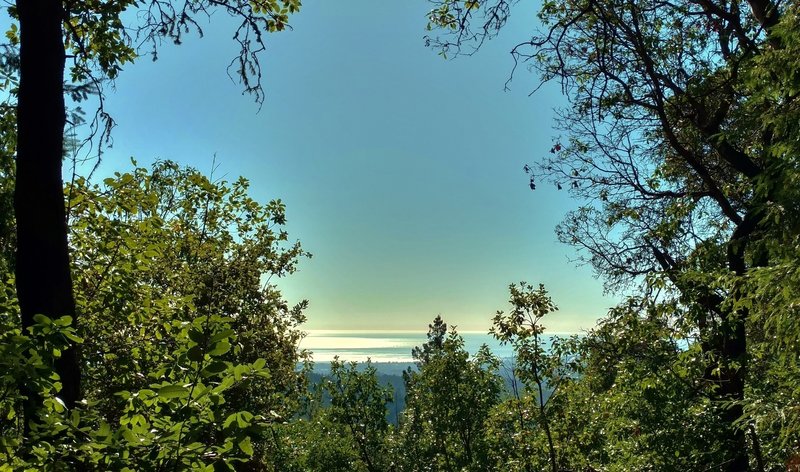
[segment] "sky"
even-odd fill
[[[289,239],[298,239],[314,257],[301,262],[297,273],[277,282],[289,302],[309,299],[306,329],[423,330],[437,314],[464,331],[488,331],[494,312],[508,307],[508,284],[522,280],[545,284],[561,310],[544,321],[551,332],[573,332],[591,328],[613,303],[589,268],[575,265],[575,249],[557,243],[553,228],[577,202],[548,185],[531,192],[522,166],[543,156],[558,138],[551,109],[567,104],[558,87],[546,87],[530,97],[538,76],[523,70],[517,74],[509,92],[503,89],[513,64],[509,49],[529,37],[536,25],[535,9],[526,5],[517,6],[504,32],[474,56],[445,60],[424,46],[426,1],[349,0],[340,2],[305,2],[300,13],[291,17],[292,30],[270,35],[262,60],[267,98],[262,109],[227,76],[225,68],[237,51],[232,24],[221,11],[205,24],[204,38],[190,37],[180,46],[164,44],[155,63],[145,56],[123,70],[106,99],[107,110],[116,120],[113,148],[106,153],[97,176],[128,169],[131,155],[143,166],[157,159],[171,159],[209,173],[216,155],[216,176],[232,180],[241,175],[251,180],[251,195],[262,203],[279,197],[287,206]]]

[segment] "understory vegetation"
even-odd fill
[[[516,80],[525,66],[560,85],[571,101],[555,123],[561,135],[540,160],[525,167],[532,189],[545,184],[573,193],[580,206],[556,229],[559,239],[572,246],[622,300],[583,336],[545,338],[545,325],[559,312],[544,286],[522,282],[509,286],[509,306],[493,315],[492,335],[515,350],[511,370],[485,347],[469,354],[459,333],[438,316],[429,326],[427,341],[413,351],[415,366],[404,373],[404,410],[396,413],[386,408],[396,397],[373,366],[334,361],[329,374],[309,387],[310,354],[299,349],[306,302],[291,305],[276,284],[310,254],[286,232],[286,209],[280,200],[260,203],[249,197],[247,179],[227,182],[167,160],[97,180],[77,175],[65,185],[61,177],[65,155],[66,95],[77,104],[96,94],[141,53],[133,44],[151,44],[154,57],[164,38],[177,43],[197,27],[194,16],[220,10],[243,22],[235,35],[242,52],[232,71],[247,91],[263,99],[257,56],[268,33],[280,32],[300,1],[47,1],[6,6],[14,21],[0,63],[0,323],[0,471],[67,470],[417,471],[800,471],[800,6],[797,2],[700,0],[676,3],[634,0],[544,0],[539,17],[541,28],[512,50]],[[510,1],[431,0],[427,44],[445,56],[471,53],[498,34],[515,10]],[[112,124],[101,111],[91,124],[101,140]],[[124,21],[139,18],[137,43]],[[139,16],[122,14],[130,8],[141,8]]]

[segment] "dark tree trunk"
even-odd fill
[[[20,30],[20,77],[17,125],[18,135],[16,184],[14,201],[17,226],[16,284],[23,328],[32,325],[34,315],[42,314],[52,318],[67,316],[75,317],[75,304],[72,292],[61,168],[63,151],[63,134],[66,116],[63,83],[65,64],[65,52],[62,33],[63,8],[60,0],[17,0]],[[70,409],[80,398],[80,372],[75,348],[64,350],[55,367],[63,386],[59,396]],[[24,405],[26,421],[32,419],[41,404],[41,399],[30,394]],[[22,392],[31,393],[23,381]]]
[[[724,363],[718,375],[719,387],[717,395],[720,400],[734,402],[723,411],[723,421],[728,425],[729,431],[728,457],[730,461],[723,467],[726,471],[737,472],[750,470],[745,428],[734,426],[743,415],[743,405],[747,364],[746,322],[748,315],[748,310],[742,308],[735,312],[727,314],[727,319],[722,320],[720,328],[718,351]],[[728,244],[727,256],[729,269],[739,276],[745,275],[747,268],[745,260],[745,250],[751,235],[761,218],[761,212],[749,212],[734,232]],[[734,291],[733,298],[740,295]]]
[[[746,348],[744,318],[739,312],[732,316],[736,319],[731,322],[730,332],[728,332],[722,341],[721,357],[727,362],[737,363],[738,367],[724,366],[718,376],[719,382],[719,388],[717,396],[720,400],[734,402],[732,406],[725,408],[723,412],[723,420],[729,429],[728,438],[728,461],[723,470],[733,472],[749,471],[749,457],[744,427],[735,426],[736,422],[743,416],[744,380],[746,365]]]
[[[712,398],[721,403],[736,402],[732,405],[723,407],[719,414],[726,426],[725,463],[720,465],[723,471],[738,472],[749,470],[749,459],[744,429],[734,426],[743,414],[742,402],[744,395],[746,364],[746,351],[745,324],[748,312],[741,310],[732,314],[723,308],[724,301],[718,295],[706,295],[699,298],[699,303],[710,312],[717,313],[721,319],[719,327],[709,328],[707,314],[703,313],[698,318],[701,336],[701,348],[704,353],[712,356],[713,360],[705,368],[702,378],[715,388]]]

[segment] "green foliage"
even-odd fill
[[[339,472],[357,471],[361,472],[367,470],[364,463],[360,458],[358,447],[352,440],[352,436],[343,425],[331,420],[327,411],[323,410],[309,420],[299,420],[293,424],[294,429],[300,429],[300,436],[295,440],[294,447],[300,449],[292,469],[297,470],[320,472],[332,471]]]
[[[290,308],[268,280],[294,270],[295,260],[305,254],[298,245],[277,249],[287,234],[279,228],[286,216],[279,200],[264,208],[246,197],[244,180],[230,186],[210,182],[196,172],[163,163],[150,175],[143,169],[106,180],[103,190],[80,179],[68,191],[78,310],[82,317],[77,329],[87,337],[81,348],[87,411],[69,413],[71,425],[118,425],[129,419],[139,430],[126,429],[125,439],[152,446],[137,468],[145,470],[149,467],[194,468],[202,464],[217,467],[255,455],[263,458],[267,450],[226,426],[217,429],[207,415],[235,415],[241,427],[243,412],[258,411],[254,425],[266,417],[271,423],[293,414],[305,378],[295,371],[304,303]],[[263,33],[285,30],[290,14],[299,11],[300,0],[185,2],[65,2],[63,20],[64,42],[69,59],[65,92],[77,103],[98,92],[138,55],[138,45],[149,44],[154,59],[163,38],[179,43],[193,29],[202,36],[200,19],[218,10],[242,21],[233,37],[242,48],[230,71],[258,101],[263,100],[258,54],[265,49]],[[6,34],[9,44],[3,51],[0,84],[4,95],[0,168],[0,275],[13,271],[14,229],[12,205],[16,127],[16,61],[20,26],[12,23]],[[87,449],[114,450],[106,439],[89,437],[86,428],[73,435],[62,428],[39,425],[52,447],[40,448],[30,436],[8,452],[28,462],[34,449],[38,465],[59,468],[67,456],[94,464],[97,456]],[[44,362],[38,348],[11,336],[9,347],[43,368],[58,363],[56,354]],[[102,103],[90,125],[90,135],[107,138],[114,121],[102,108]],[[234,382],[219,389],[219,398],[209,405],[193,398],[228,374]],[[4,333],[18,325],[18,309],[2,312]],[[39,377],[8,374],[4,381],[18,380],[21,385],[34,385]],[[3,428],[3,438],[18,438],[24,429],[20,424]],[[100,467],[120,468],[131,452],[120,445],[121,460]],[[50,403],[59,387],[58,383],[41,395]],[[204,318],[207,331],[185,328]],[[193,371],[212,383],[202,385],[190,375]],[[21,392],[17,392],[9,405],[16,412]],[[17,19],[16,6],[7,7],[11,18]],[[9,393],[17,390],[14,384],[2,384]],[[55,374],[51,371],[41,378],[50,380]],[[253,429],[253,439],[264,431]],[[204,447],[188,441],[203,440]]]
[[[444,346],[447,339],[447,325],[443,320],[439,314],[429,326],[426,343],[421,346],[417,346],[412,349],[412,356],[420,367],[444,353]]]
[[[770,265],[752,270],[743,282],[741,305],[752,308],[753,316],[747,329],[755,342],[752,349],[751,401],[745,407],[756,428],[767,441],[761,441],[765,454],[786,462],[787,452],[800,453],[800,367],[797,361],[800,356],[800,326],[797,309],[800,278],[798,271],[800,256],[800,215],[796,203],[800,198],[800,170],[798,164],[800,129],[800,104],[797,99],[800,44],[800,7],[793,3],[783,12],[782,20],[769,31],[780,46],[769,49],[754,59],[754,63],[745,76],[745,86],[750,98],[743,113],[758,116],[759,120],[753,123],[758,131],[773,136],[770,145],[763,151],[773,163],[774,169],[759,185],[758,192],[772,196],[766,207],[766,219],[771,220],[760,249],[770,259]]]
[[[51,322],[42,316],[29,337],[18,332],[18,309],[11,279],[3,288],[2,309],[4,375],[2,379],[3,454],[18,466],[58,470],[71,467],[65,461],[81,461],[84,466],[105,470],[231,470],[238,463],[252,460],[265,466],[274,447],[273,426],[296,413],[301,392],[305,390],[304,374],[296,371],[300,323],[305,302],[291,308],[268,279],[294,272],[298,258],[307,255],[297,243],[287,243],[284,207],[278,200],[262,206],[247,196],[247,181],[213,182],[195,171],[164,161],[150,171],[141,168],[105,180],[102,187],[79,179],[66,191],[69,197],[76,295],[82,319],[77,331],[67,317]],[[69,343],[78,343],[83,361],[85,400],[81,407],[67,412],[58,400],[59,380],[53,369],[54,362]],[[18,411],[22,393],[15,388],[18,382],[36,390],[45,401],[42,417],[28,437],[24,437]]]
[[[543,286],[511,285],[511,311],[494,316],[494,336],[515,348],[512,390],[503,396],[500,362],[484,347],[471,358],[461,337],[438,316],[429,327],[428,342],[412,350],[418,369],[406,372],[407,409],[396,429],[385,420],[390,391],[379,384],[374,367],[336,362],[320,390],[332,400],[328,408],[312,397],[307,415],[298,415],[306,389],[297,349],[305,302],[290,307],[270,280],[293,272],[305,252],[284,232],[285,209],[279,200],[262,205],[247,197],[247,181],[219,182],[169,162],[112,176],[97,186],[78,178],[67,192],[79,320],[36,316],[36,324],[21,331],[13,278],[14,221],[13,212],[17,25],[5,33],[10,45],[0,61],[0,90],[5,96],[0,123],[0,417],[0,470],[222,470],[317,471],[450,470],[781,470],[800,457],[800,304],[800,193],[800,94],[800,7],[795,3],[707,1],[684,4],[570,0],[544,2],[539,17],[546,29],[512,50],[514,61],[531,63],[544,80],[559,80],[572,100],[557,122],[564,135],[535,170],[585,201],[557,229],[560,240],[578,247],[610,288],[633,290],[585,337],[545,341],[543,319],[557,310]],[[191,30],[203,34],[197,17],[221,9],[242,22],[234,37],[242,48],[231,68],[247,90],[262,99],[257,53],[264,49],[262,33],[284,30],[299,0],[201,2],[71,2],[64,18],[64,35],[71,61],[69,93],[79,102],[137,58],[134,40],[149,44],[154,58],[164,38],[179,44]],[[445,56],[498,34],[512,11],[508,1],[433,0],[427,28],[442,35],[426,39]],[[69,346],[80,348],[86,399],[69,411],[59,397],[62,382],[54,367]],[[20,406],[25,397],[42,398],[39,416],[25,429]],[[135,10],[141,22],[135,39],[123,20]]]
[[[250,364],[227,362],[222,360],[236,339],[230,327],[232,319],[215,316],[201,316],[189,323],[176,322],[175,350],[157,370],[147,376],[150,383],[147,387],[134,392],[120,391],[114,393],[124,405],[119,418],[117,430],[113,432],[105,421],[100,420],[100,430],[108,431],[110,444],[97,458],[98,462],[113,470],[128,468],[132,470],[160,470],[166,467],[182,470],[232,470],[234,463],[249,460],[254,454],[253,438],[261,437],[270,418],[259,412],[253,413],[236,404],[225,407],[232,389],[255,378],[270,378],[270,372],[263,359]]]
[[[380,386],[378,382],[377,371],[368,361],[361,372],[356,363],[345,364],[337,359],[331,363],[331,373],[324,383],[323,388],[332,399],[328,414],[331,421],[346,427],[364,465],[369,472],[387,470],[385,448],[385,439],[388,429],[388,423],[386,418],[387,410],[386,405],[393,400],[392,387]]]
[[[52,320],[37,314],[37,324],[30,328],[28,336],[23,336],[17,328],[6,331],[0,344],[5,374],[2,379],[5,394],[0,405],[3,414],[0,458],[13,469],[64,470],[77,466],[64,461],[77,461],[84,467],[102,470],[214,470],[232,470],[234,463],[249,460],[253,454],[252,437],[257,437],[267,420],[242,409],[225,416],[219,406],[226,402],[225,395],[236,384],[257,376],[270,377],[263,361],[250,364],[222,363],[219,358],[233,339],[227,320],[218,316],[198,318],[192,324],[184,324],[175,338],[175,351],[166,356],[158,374],[148,374],[149,386],[134,392],[120,391],[115,393],[122,404],[118,419],[110,423],[98,415],[93,401],[86,402],[80,409],[67,410],[58,396],[60,384],[51,364],[70,343],[82,344],[83,340],[77,337],[68,317]],[[21,397],[9,394],[20,379],[44,399],[43,409],[28,437],[20,436],[17,409]],[[190,333],[208,333],[209,342],[198,344]]]
[[[285,222],[285,212],[280,200],[262,206],[247,196],[247,182],[242,179],[230,185],[223,182],[212,182],[196,171],[165,162],[157,164],[151,173],[143,168],[105,180],[103,187],[86,185],[80,178],[69,192],[73,233],[76,299],[84,315],[83,328],[91,334],[83,351],[90,385],[85,390],[98,398],[111,399],[115,391],[142,388],[145,382],[139,373],[156,371],[165,351],[171,351],[177,322],[189,322],[198,316],[227,315],[239,342],[220,354],[222,360],[252,363],[263,357],[272,373],[270,379],[255,379],[247,388],[236,386],[229,394],[236,405],[280,417],[291,416],[297,407],[292,400],[304,389],[302,375],[294,371],[297,360],[296,346],[302,334],[295,328],[305,320],[302,314],[305,303],[290,307],[269,279],[294,272],[298,258],[307,255],[298,243],[286,244],[289,235],[279,227]]]
[[[499,310],[493,320],[492,334],[502,343],[513,344],[515,357],[513,372],[526,388],[520,393],[514,383],[514,399],[509,400],[496,414],[501,423],[509,417],[512,423],[499,426],[501,430],[518,429],[519,435],[507,434],[500,440],[508,442],[509,436],[513,439],[498,450],[494,449],[497,465],[503,464],[508,457],[515,458],[512,463],[524,465],[524,470],[541,469],[545,464],[535,464],[536,455],[530,455],[531,429],[536,429],[543,433],[546,440],[550,469],[554,472],[559,470],[555,444],[559,438],[555,438],[551,427],[553,412],[549,406],[563,384],[569,381],[574,369],[574,360],[567,358],[566,345],[557,339],[548,348],[542,338],[544,327],[541,323],[542,317],[558,310],[542,284],[537,289],[525,282],[509,286],[511,297],[509,301],[513,308],[508,315]]]
[[[447,334],[447,326],[438,316],[430,327],[427,344],[413,351],[418,365],[418,370],[410,370],[405,374],[406,386],[406,408],[399,427],[394,454],[401,470],[486,470],[489,466],[489,452],[485,432],[487,419],[492,408],[499,402],[502,389],[502,381],[498,374],[499,362],[489,351],[485,344],[472,359],[464,347],[464,341],[453,327]]]
[[[37,470],[51,466],[52,456],[65,453],[79,447],[79,413],[67,414],[63,402],[58,396],[61,386],[58,375],[53,372],[53,364],[70,344],[81,341],[71,325],[72,321],[68,316],[53,320],[42,315],[36,315],[36,323],[23,333],[19,328],[18,308],[12,287],[14,281],[6,281],[0,297],[0,364],[3,374],[0,378],[0,434],[0,464],[5,464],[12,470],[18,469]],[[19,434],[25,419],[20,414],[20,403],[25,395],[37,394],[44,399],[36,427],[31,430],[27,438]],[[18,384],[25,384],[26,392],[15,389]],[[62,464],[54,470],[63,470],[68,465]]]
[[[387,449],[392,432],[387,421],[387,403],[393,399],[391,387],[380,385],[375,367],[368,361],[363,367],[354,362],[346,364],[336,359],[331,364],[331,371],[318,385],[306,418],[300,418],[288,427],[295,436],[289,440],[296,452],[290,463],[282,465],[282,470],[333,471],[360,471],[371,472],[392,470],[390,453]],[[322,407],[322,396],[330,399],[329,407]]]
[[[494,330],[499,339],[513,343],[517,360],[514,371],[524,386],[492,411],[488,434],[493,462],[505,470],[531,471],[548,469],[565,470],[688,470],[696,468],[714,468],[723,462],[720,418],[710,397],[704,393],[702,378],[706,364],[699,346],[690,343],[687,334],[673,324],[679,304],[653,303],[645,299],[632,297],[610,311],[597,327],[584,336],[565,339],[555,337],[545,346],[540,337],[543,333],[542,318],[556,309],[544,288],[522,283],[511,287],[511,312],[496,315]]]
[[[562,434],[583,439],[571,448],[569,461],[576,466],[582,464],[613,470],[679,470],[716,467],[724,461],[720,420],[709,396],[703,393],[702,374],[706,365],[698,346],[687,347],[687,340],[669,324],[676,306],[664,304],[654,304],[641,299],[632,298],[610,311],[608,316],[582,340],[579,348],[581,363],[579,380],[568,383],[557,401],[564,414],[564,425],[556,423]]]

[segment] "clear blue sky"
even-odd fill
[[[612,305],[588,267],[575,267],[573,249],[556,243],[553,228],[568,210],[578,204],[548,185],[531,193],[521,167],[546,153],[556,136],[552,128],[552,108],[566,103],[553,86],[528,97],[537,77],[519,72],[511,92],[502,91],[512,65],[508,50],[529,35],[536,20],[532,7],[519,7],[503,35],[474,56],[445,61],[424,45],[426,1],[420,0],[389,1],[351,0],[344,2],[308,2],[292,20],[293,30],[269,36],[269,51],[262,57],[267,100],[262,110],[227,77],[225,68],[236,51],[230,22],[219,12],[207,26],[205,39],[190,38],[182,46],[164,45],[157,63],[145,57],[125,69],[108,98],[108,109],[117,121],[113,148],[106,156],[100,174],[124,168],[132,155],[143,165],[156,158],[171,159],[208,171],[216,153],[220,175],[248,177],[254,197],[262,201],[280,197],[287,205],[290,234],[315,255],[301,263],[299,273],[278,282],[288,300],[310,299],[307,329],[393,329],[424,330],[436,313],[465,330],[488,330],[494,310],[507,308],[507,284],[521,280],[546,284],[561,311],[544,323],[554,331],[572,331],[590,327]]]

